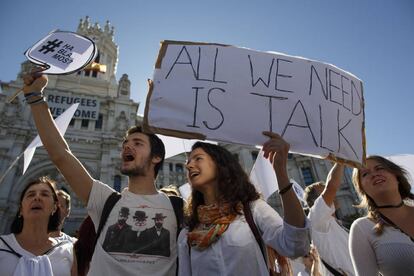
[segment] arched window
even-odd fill
[[[176,172],[182,173],[184,170],[183,169],[183,165],[181,164],[177,164],[175,165],[176,169]]]
[[[301,168],[301,169],[305,184],[307,186],[313,183],[314,181],[315,183],[314,178],[311,170],[312,169],[308,167],[305,167]]]

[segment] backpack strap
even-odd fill
[[[97,243],[99,237],[108,218],[110,213],[112,210],[114,206],[119,200],[121,198],[121,194],[117,192],[113,192],[107,199],[104,205],[100,219],[98,228],[96,232],[96,237],[92,248],[94,249]]]
[[[176,217],[177,227],[177,231],[176,238],[178,239],[179,234],[182,229],[184,226],[184,202],[182,198],[182,197],[167,194],[168,197],[173,207],[174,212]],[[178,255],[177,253],[176,268],[176,275],[178,275],[179,265],[178,259]]]
[[[346,275],[342,273],[337,270],[331,266],[326,262],[319,256],[319,257],[323,264],[328,270],[331,273],[335,276],[341,276]]]
[[[1,236],[0,239],[9,249],[10,250],[4,249],[0,249],[0,251],[2,251],[10,253],[14,255],[19,258],[23,257],[22,256],[22,255],[16,252]]]
[[[176,217],[177,227],[177,239],[180,232],[184,225],[184,210],[183,212],[184,203],[183,199],[181,197],[172,195],[167,195],[173,207],[174,212]]]

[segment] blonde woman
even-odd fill
[[[356,220],[351,227],[349,244],[352,261],[357,275],[398,275],[414,275],[414,207],[406,204],[405,200],[414,199],[414,195],[410,191],[411,187],[407,179],[405,170],[390,161],[380,156],[369,156],[365,168],[354,169],[353,180],[354,184],[362,199],[361,206],[367,207],[368,211],[367,216]]]

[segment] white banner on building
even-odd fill
[[[46,98],[51,112],[53,117],[57,117],[64,113],[73,103],[78,103],[78,107],[74,114],[73,118],[79,119],[94,120],[98,120],[99,116],[100,104],[99,98],[95,97],[83,95],[79,95],[70,93],[50,91],[47,94]]]
[[[346,161],[355,166],[365,161],[364,108],[363,87],[362,82],[353,75],[332,65],[297,57],[271,52],[260,52],[243,48],[214,44],[186,42],[164,41],[161,46],[148,96],[144,119],[144,127],[154,132],[184,138],[205,139],[252,145],[260,145],[268,139],[261,132],[265,130],[272,131],[280,134],[290,143],[292,152]]]

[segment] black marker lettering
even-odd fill
[[[352,114],[354,115],[358,115],[362,112],[363,108],[363,103],[361,95],[356,87],[354,82],[351,79],[351,96]],[[355,105],[359,108],[359,111],[355,111],[354,106],[355,108]],[[362,92],[362,83],[360,83],[360,88]],[[358,100],[358,104],[357,105],[355,104],[355,100]],[[356,94],[357,98],[353,96]]]
[[[179,64],[184,65],[190,65],[195,79],[198,79],[198,76],[193,66],[191,57],[188,52],[186,46],[183,46],[181,50],[178,55],[173,64],[169,70],[165,78],[166,80],[175,66],[175,65]],[[186,61],[178,61],[184,51],[185,51],[188,60]]]
[[[292,78],[293,77],[289,75],[279,74],[279,61],[283,61],[288,63],[292,63],[292,61],[284,59],[277,59],[276,75],[275,78],[275,90],[282,92],[293,93],[293,91],[281,89],[278,88],[278,77],[288,78]]]
[[[255,93],[250,93],[250,94],[262,97],[269,98],[268,100],[269,112],[269,131],[273,132],[272,119],[272,99],[282,100],[286,100],[288,99],[287,97],[283,97],[271,96]]]
[[[217,65],[218,49],[217,47],[216,50],[214,62],[213,78],[213,82],[222,83],[228,83],[225,81],[220,81],[216,80]]]
[[[317,142],[316,140],[309,123],[308,117],[303,105],[300,100],[298,100],[294,107],[287,123],[281,135],[283,137],[289,125],[290,126],[301,128],[305,128],[309,129],[311,135],[314,143],[317,148],[318,146]],[[299,104],[303,112],[306,123],[306,125],[293,124],[293,123],[291,124],[292,117],[296,110]]]
[[[212,107],[217,110],[220,114],[221,118],[221,122],[216,126],[214,127],[210,127],[205,120],[203,123],[207,128],[211,130],[215,130],[222,126],[222,125],[224,122],[224,118],[223,114],[220,109],[219,109],[214,105],[212,103],[210,99],[211,93],[215,90],[217,90],[223,93],[225,93],[225,90],[221,88],[211,88],[208,93],[208,102],[210,105]]]
[[[317,78],[321,88],[323,95],[327,101],[328,99],[328,93],[327,89],[325,89],[324,85],[323,85],[318,73],[313,65],[311,65],[310,83],[309,90],[309,95],[313,94],[312,93],[313,87],[313,75],[315,74]],[[325,68],[325,77],[326,79],[327,70],[327,68]],[[326,84],[326,80],[325,81],[325,86]]]
[[[329,91],[330,101],[338,104],[341,105],[341,102],[337,101],[334,100],[332,88],[334,88],[338,90],[340,93],[340,88],[332,83],[332,73],[331,75],[332,71],[335,75],[340,76],[340,74],[330,69],[329,70]]]
[[[320,128],[320,147],[328,150],[332,152],[334,152],[334,150],[327,147],[323,145],[323,133],[324,135],[323,128],[323,122],[322,109],[320,103],[319,105],[319,112]]]
[[[341,137],[343,138],[351,149],[354,154],[358,160],[358,158],[357,154],[351,144],[342,132],[344,128],[345,129],[348,126],[351,121],[351,119],[349,119],[347,123],[341,127],[340,126],[339,114],[339,110],[338,108],[337,114],[338,134],[338,152],[340,152],[341,146]]]
[[[193,121],[192,125],[187,125],[187,127],[189,127],[200,128],[200,127],[196,125],[197,117],[198,98],[199,89],[204,89],[204,87],[192,87],[192,89],[195,89],[195,99],[194,106]]]
[[[268,77],[267,84],[260,76],[255,82],[254,77],[254,71],[253,66],[250,55],[248,55],[249,63],[250,63],[250,67],[251,81],[252,87],[255,87],[260,80],[267,88],[269,88],[270,82],[270,78],[272,70],[273,64],[274,66],[274,61],[275,59],[273,58],[270,66],[268,74]]]
[[[341,83],[342,99],[342,106],[349,111],[350,111],[350,107],[349,109],[346,105],[345,107],[345,94],[348,95],[350,94],[348,90],[347,92],[344,88],[344,79],[346,79],[349,83],[349,78],[345,77],[346,76],[341,75]]]

